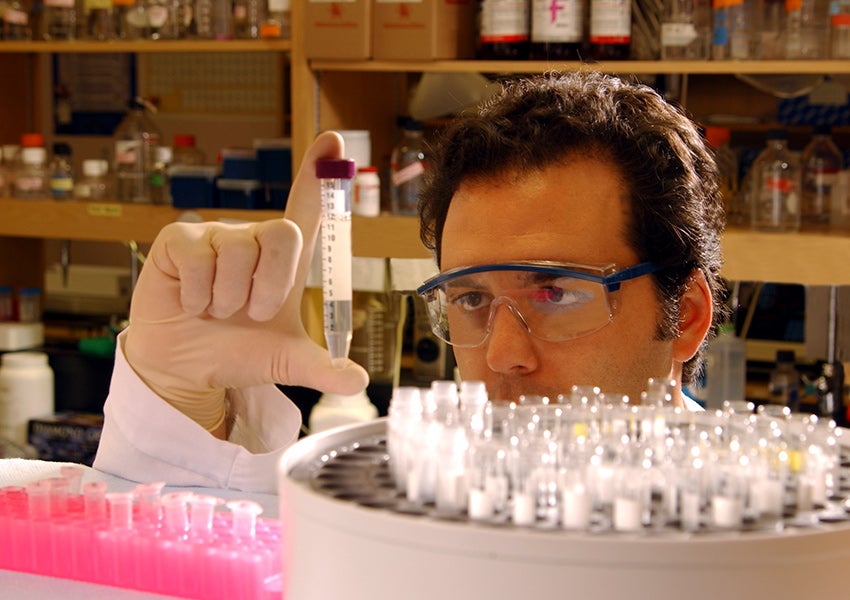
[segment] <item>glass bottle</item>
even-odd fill
[[[786,0],[785,7],[786,11],[785,22],[785,57],[789,59],[824,59],[827,55],[827,46],[829,31],[829,0]]]
[[[712,50],[712,58],[716,60],[733,59],[760,59],[760,44],[761,38],[757,24],[759,20],[757,12],[758,4],[753,0],[712,0],[713,27]]]
[[[776,364],[769,376],[768,392],[770,403],[776,404],[790,408],[794,412],[799,411],[799,400],[800,374],[795,365],[795,354],[793,350],[778,350],[776,354]]]
[[[7,197],[11,196],[13,188],[14,175],[17,168],[19,152],[19,146],[14,144],[5,144],[0,149],[0,197]]]
[[[752,168],[750,198],[752,213],[752,226],[754,230],[786,232],[800,230],[800,168],[796,157],[789,151],[786,131],[781,129],[773,129],[768,132],[766,147],[753,163]]]
[[[148,35],[148,18],[144,0],[112,0],[114,18],[116,35],[117,39],[130,40],[146,39]]]
[[[427,168],[427,157],[425,152],[423,126],[420,121],[410,120],[402,126],[402,138],[392,151],[390,184],[392,213],[399,215],[416,215],[418,208],[418,194],[423,182],[423,176]]]
[[[761,23],[760,32],[761,30],[761,59],[771,60],[783,59],[785,56],[783,45],[784,25],[785,19],[785,0],[762,0]]]
[[[708,3],[695,0],[665,0],[662,14],[660,46],[661,46],[661,60],[694,60],[707,59],[709,55],[710,21],[710,7]]]
[[[478,0],[478,11],[476,45],[476,57],[480,59],[494,59],[523,60],[528,58],[530,35],[530,0]]]
[[[631,0],[590,0],[590,23],[589,36],[591,57],[596,60],[626,60],[630,58],[631,36]]]
[[[268,14],[260,29],[260,37],[265,38],[281,38],[288,39],[291,35],[291,0],[268,0]]]
[[[137,97],[130,104],[130,109],[113,134],[114,146],[114,170],[116,181],[116,193],[118,202],[150,203],[150,178],[155,165],[157,148],[160,144],[161,134],[158,128],[146,112],[147,102]]]
[[[112,182],[109,176],[109,168],[108,161],[101,159],[85,159],[82,164],[82,176],[79,181],[75,184],[74,191],[75,198],[79,200],[92,201],[114,200]]]
[[[148,26],[147,37],[152,40],[167,39],[175,39],[177,36],[177,26],[175,18],[175,3],[171,0],[145,0],[144,4],[146,13]]]
[[[556,3],[549,0],[532,0],[531,9],[531,35],[530,58],[534,60],[582,60],[584,53],[585,27],[583,0],[562,0]]]
[[[850,58],[850,0],[834,0],[830,8],[830,58],[837,59],[846,59]]]
[[[739,181],[738,157],[730,145],[731,132],[729,127],[707,126],[705,130],[705,136],[714,152],[720,176],[720,184],[727,216],[727,221],[731,224],[744,224],[749,218],[749,213],[745,214],[741,205],[737,202]]]
[[[116,36],[115,18],[113,12],[113,5],[112,0],[84,0],[84,9],[86,28],[86,37],[91,40],[102,41],[113,40]]]
[[[27,199],[45,199],[49,197],[49,192],[46,162],[47,156],[45,147],[25,147],[21,149],[19,165],[15,174],[13,185],[13,197]]]
[[[802,179],[802,226],[818,227],[828,224],[830,213],[830,200],[833,186],[836,182],[839,172],[843,170],[843,154],[834,142],[828,125],[818,125],[814,128],[812,138],[801,153]]]
[[[45,40],[71,40],[76,38],[77,26],[77,11],[75,5],[74,0],[44,0],[41,18],[41,37]]]
[[[29,13],[19,0],[12,0],[6,4],[2,17],[2,40],[27,40],[32,39],[32,31],[30,25]]]
[[[263,1],[259,0],[235,0],[233,6],[233,17],[234,37],[241,39],[255,39],[260,37],[260,28],[265,19],[265,5]]]
[[[74,171],[71,159],[72,154],[71,147],[65,143],[55,143],[53,146],[53,156],[49,168],[49,187],[52,198],[58,200],[63,200],[72,199],[74,194]]]

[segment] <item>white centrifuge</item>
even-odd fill
[[[443,519],[423,507],[410,504],[396,492],[389,470],[386,443],[386,419],[344,427],[305,437],[285,452],[279,466],[280,497],[284,539],[285,600],[397,600],[555,598],[607,599],[632,598],[707,600],[728,599],[850,599],[850,584],[845,575],[850,559],[850,523],[844,510],[834,510],[806,526],[788,525],[777,531],[709,531],[690,533],[674,529],[636,533],[597,533],[479,524],[463,518]]]

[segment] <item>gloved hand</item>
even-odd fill
[[[313,172],[316,158],[342,156],[342,137],[330,132],[320,135],[306,153],[290,193],[284,219],[237,225],[214,223],[175,223],[163,228],[152,245],[134,291],[123,348],[129,364],[154,392],[218,437],[225,437],[225,389],[275,383],[304,386],[324,392],[353,394],[367,387],[368,374],[351,360],[343,370],[332,367],[327,350],[310,340],[301,321],[301,299],[321,221],[320,185]]]

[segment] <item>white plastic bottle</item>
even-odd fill
[[[724,401],[737,401],[745,399],[746,391],[746,343],[735,335],[734,323],[724,323],[719,326],[716,338],[710,343],[706,357],[706,380],[705,401],[707,409],[720,409]]]
[[[311,410],[308,422],[309,429],[312,433],[316,433],[339,426],[369,421],[377,418],[378,414],[377,408],[370,400],[367,394],[363,392],[351,396],[329,393],[323,394],[316,405]]]
[[[13,197],[27,199],[44,199],[50,197],[46,163],[47,155],[45,147],[26,147],[21,149],[20,158],[20,163],[15,173],[13,185]]]
[[[364,166],[358,168],[355,180],[355,188],[354,201],[352,205],[352,214],[356,214],[362,216],[379,216],[380,212],[380,179],[376,167],[372,166]]]
[[[114,193],[112,184],[108,173],[109,169],[108,162],[102,159],[85,159],[82,164],[82,178],[75,184],[74,193],[76,200],[93,201],[114,200]]]
[[[54,375],[45,352],[7,352],[0,357],[0,436],[21,445],[26,445],[28,424],[30,419],[46,416],[54,413]]]

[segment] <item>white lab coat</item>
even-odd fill
[[[196,423],[164,401],[148,388],[127,363],[122,350],[122,339],[119,335],[109,394],[104,407],[104,427],[94,465],[96,469],[138,482],[165,481],[170,485],[181,486],[227,488],[247,492],[275,493],[277,464],[284,449],[296,441],[302,420],[299,409],[273,385],[228,391],[229,414],[233,421],[228,441],[216,439]]]

